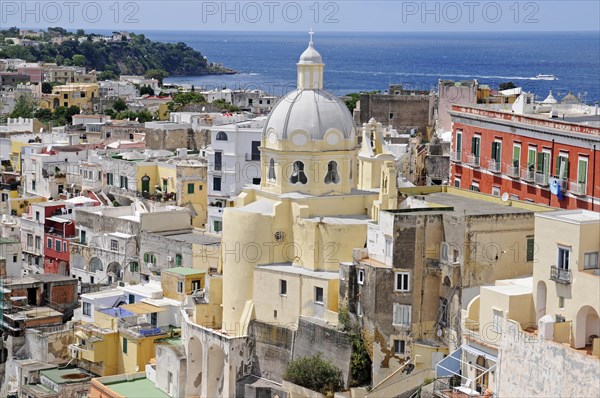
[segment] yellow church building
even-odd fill
[[[235,378],[244,366],[243,354],[249,321],[255,320],[295,329],[300,317],[308,317],[332,323],[338,323],[339,262],[352,261],[353,249],[365,247],[368,221],[377,219],[378,211],[396,204],[396,178],[393,164],[383,162],[394,158],[381,144],[381,138],[371,136],[363,129],[363,144],[359,147],[357,133],[351,114],[342,100],[322,89],[324,66],[320,53],[313,47],[312,34],[309,46],[302,54],[297,65],[297,89],[284,96],[274,107],[264,127],[260,150],[262,167],[261,186],[245,188],[235,201],[235,206],[224,210],[222,242],[222,295],[222,328],[196,324],[194,320],[203,319],[202,308],[210,309],[205,303],[196,305],[193,313],[183,313],[182,334],[185,338],[188,358],[188,380],[187,395],[192,396],[235,396]],[[221,283],[211,284],[211,280],[221,276],[208,276],[206,295],[214,296],[211,288],[221,288]]]

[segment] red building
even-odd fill
[[[69,217],[61,217],[64,207],[59,209],[61,213],[45,218],[44,235],[44,273],[48,273],[66,275],[70,275],[70,243],[75,237],[75,224],[72,220],[72,214],[64,214]]]
[[[490,110],[483,107],[454,105],[450,113],[452,118],[451,182],[454,186],[496,195],[509,194],[511,199],[518,199],[568,209],[577,208],[600,211],[600,127],[593,127],[582,123],[592,120],[598,122],[600,117],[590,115],[571,118],[559,119],[539,114],[519,115],[507,112]]]

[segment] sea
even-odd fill
[[[390,83],[401,84],[407,89],[426,90],[436,89],[439,79],[456,80],[477,79],[480,84],[489,84],[493,90],[501,83],[510,81],[527,91],[535,93],[538,99],[543,100],[551,89],[557,100],[571,92],[589,105],[600,100],[600,35],[596,32],[544,32],[528,33],[522,32],[472,33],[377,33],[317,32],[314,37],[315,48],[321,53],[325,66],[325,89],[339,95],[361,91],[386,90]],[[260,89],[274,95],[282,95],[296,87],[296,62],[308,44],[308,34],[300,32],[236,32],[142,31],[149,39],[165,42],[183,42],[200,52],[211,61],[239,71],[234,75],[169,77],[167,83],[185,83],[204,88]],[[556,76],[558,80],[549,81],[536,79],[537,74],[548,74]]]

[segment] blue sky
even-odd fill
[[[306,31],[311,28],[317,31],[571,31],[579,30],[600,31],[600,0],[582,1],[545,0],[537,1],[500,0],[494,1],[360,1],[348,0],[334,1],[298,0],[294,1],[280,0],[249,1],[151,0],[134,1],[100,0],[91,1],[83,0],[41,0],[37,1],[19,0],[0,0],[0,28],[13,26],[35,28],[46,28],[50,26],[61,26],[69,29],[138,31],[143,30],[292,31]]]

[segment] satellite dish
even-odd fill
[[[509,199],[509,194],[505,192],[505,193],[502,194],[501,198],[503,202],[507,202]]]

